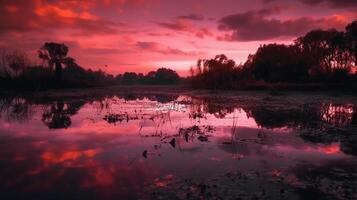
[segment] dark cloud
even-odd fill
[[[357,7],[357,0],[299,0],[302,2],[306,4],[313,5],[326,5],[333,8],[346,8]]]
[[[141,49],[146,50],[157,50],[159,46],[159,44],[155,42],[137,42],[136,45],[138,47]]]
[[[199,54],[196,52],[186,52],[176,48],[169,47],[165,47],[156,42],[144,42],[140,41],[136,43],[136,46],[140,49],[158,53],[166,55],[172,55],[191,56],[195,56]]]
[[[160,37],[164,36],[169,37],[174,35],[171,33],[167,33],[155,32],[151,32],[153,33],[148,33],[149,36]]]
[[[88,54],[99,55],[103,55],[120,54],[126,54],[131,53],[133,52],[127,49],[123,50],[125,49],[111,48],[88,48],[81,50],[81,51]]]
[[[208,28],[202,27],[198,27],[193,25],[189,22],[184,20],[173,20],[175,21],[171,22],[158,23],[158,25],[164,28],[170,29],[174,31],[181,32],[185,32],[190,34],[196,37],[200,38],[209,37],[214,35]]]
[[[226,16],[219,20],[219,30],[223,31],[228,32],[227,34],[218,38],[222,40],[239,41],[248,41],[267,40],[282,37],[293,37],[304,34],[311,29],[332,27],[337,26],[336,28],[340,28],[342,22],[336,17],[315,19],[310,17],[302,17],[294,19],[284,20],[272,18],[270,15],[277,14],[280,12],[281,8],[275,8],[271,9],[266,9],[235,14]]]
[[[308,5],[315,6],[326,6],[332,8],[353,8],[357,7],[357,0],[296,0],[298,1]],[[269,3],[279,1],[277,0],[263,0],[264,3]]]
[[[181,19],[189,20],[198,21],[203,21],[205,19],[203,15],[191,13],[192,14],[179,16],[176,18]]]
[[[178,21],[170,22],[162,22],[158,23],[158,25],[164,28],[165,28],[177,31],[186,31],[190,29],[190,25],[180,20],[176,20]]]
[[[202,28],[198,30],[195,34],[196,37],[201,38],[205,38],[207,35],[207,37],[214,36],[213,31],[212,33],[209,29],[205,28]]]

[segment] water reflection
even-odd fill
[[[162,197],[175,198],[188,193],[194,197],[206,197],[209,187],[211,193],[221,197],[220,190],[235,191],[232,195],[242,195],[242,191],[237,191],[218,175],[238,170],[231,179],[242,185],[242,179],[251,181],[252,185],[249,190],[267,189],[266,195],[274,196],[284,189],[287,198],[308,198],[302,195],[307,191],[320,197],[347,199],[353,198],[353,186],[357,186],[355,175],[357,170],[347,170],[346,166],[350,166],[356,163],[357,148],[356,121],[356,102],[354,98],[324,100],[324,96],[309,99],[296,97],[287,100],[283,97],[223,96],[218,98],[210,95],[200,96],[161,94],[138,94],[126,92],[122,94],[92,97],[48,98],[10,97],[0,98],[0,192],[8,199],[22,199],[26,197],[42,199],[50,198],[61,199],[70,197],[94,199],[98,198],[105,199],[127,198],[157,199],[159,192]],[[342,182],[343,188],[326,190],[326,187],[334,187],[339,184],[334,177]],[[331,172],[324,172],[333,169],[343,170],[343,174]],[[54,197],[50,195],[60,191],[60,195]],[[323,183],[320,179],[328,179],[328,184]],[[187,186],[191,191],[181,191]],[[245,198],[255,198],[249,195]]]
[[[53,129],[57,129],[66,128],[70,126],[71,124],[71,119],[70,117],[76,114],[84,104],[85,103],[80,101],[76,102],[72,102],[68,103],[61,101],[57,102],[55,102],[45,108],[42,115],[42,120],[43,122],[48,128]]]
[[[0,111],[1,117],[5,118],[8,121],[17,121],[21,122],[26,121],[31,117],[33,111],[31,109],[28,103],[25,99],[21,98],[3,97],[4,98],[0,98]]]
[[[351,124],[353,120],[355,121],[357,120],[352,118],[357,116],[353,116],[354,112],[354,108],[353,104],[330,104],[332,103],[322,106],[325,108],[322,116],[323,120],[330,124],[342,127],[347,126]]]

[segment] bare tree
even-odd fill
[[[17,77],[21,74],[28,64],[28,59],[26,54],[20,51],[15,50],[13,51],[8,51],[4,49],[0,51],[0,75],[3,77]]]
[[[22,52],[18,51],[14,51],[8,54],[7,54],[6,58],[8,63],[8,67],[12,70],[14,77],[18,77],[25,68],[27,64],[27,59],[28,61],[26,54]]]

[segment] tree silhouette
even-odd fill
[[[146,77],[148,80],[149,78],[148,82],[154,84],[174,84],[178,83],[180,78],[178,74],[174,71],[170,69],[165,68],[161,68],[156,71],[149,72]]]
[[[301,48],[305,58],[315,70],[317,70],[321,73],[330,74],[337,69],[343,69],[348,70],[352,64],[351,55],[347,48],[347,41],[344,32],[341,32],[334,29],[329,30],[315,30],[311,31],[304,36],[297,39],[296,44]]]
[[[296,82],[306,80],[308,76],[308,67],[305,62],[300,51],[296,46],[292,45],[287,46],[283,44],[268,44],[260,47],[249,63],[253,75],[256,80],[264,80],[268,82]]]
[[[349,49],[354,55],[354,60],[356,65],[357,59],[357,20],[356,20],[351,23],[352,24],[347,25],[346,30],[346,35],[348,42]]]
[[[26,65],[26,63],[27,59],[25,54],[21,52],[17,51],[15,51],[13,52],[8,54],[7,57],[8,62],[10,70],[11,68],[14,73],[14,76],[17,77],[19,76],[21,72],[25,69]]]
[[[217,89],[230,88],[234,86],[234,76],[237,70],[235,62],[233,60],[229,59],[225,55],[221,54],[222,55],[218,55],[213,59],[206,59],[198,60],[197,65],[197,71],[195,76],[193,79],[193,85],[196,86],[209,87],[207,88]]]
[[[137,74],[134,72],[125,72],[122,77],[122,84],[128,85],[137,84],[139,79]]]
[[[134,72],[125,72],[122,76],[121,74],[117,75],[114,79],[117,84],[129,85],[138,84],[145,84],[164,85],[168,85],[175,84],[179,83],[180,79],[179,75],[173,70],[166,68],[159,68],[159,69],[155,71],[151,71],[144,75],[141,73],[138,74]]]
[[[28,62],[27,55],[23,52],[16,50],[12,51],[2,50],[0,53],[0,76],[5,77],[14,78],[18,78],[25,69],[27,66]]]
[[[39,58],[44,61],[48,62],[48,66],[52,69],[55,64],[55,76],[57,81],[62,81],[62,64],[66,62],[68,58],[67,55],[68,51],[68,47],[64,44],[62,44],[51,42],[47,42],[38,50]]]

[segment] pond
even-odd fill
[[[39,97],[0,97],[0,190],[2,199],[357,199],[357,98],[350,96],[338,96],[323,94],[244,92],[232,94],[188,93],[146,93],[125,92],[116,94],[95,96]]]

